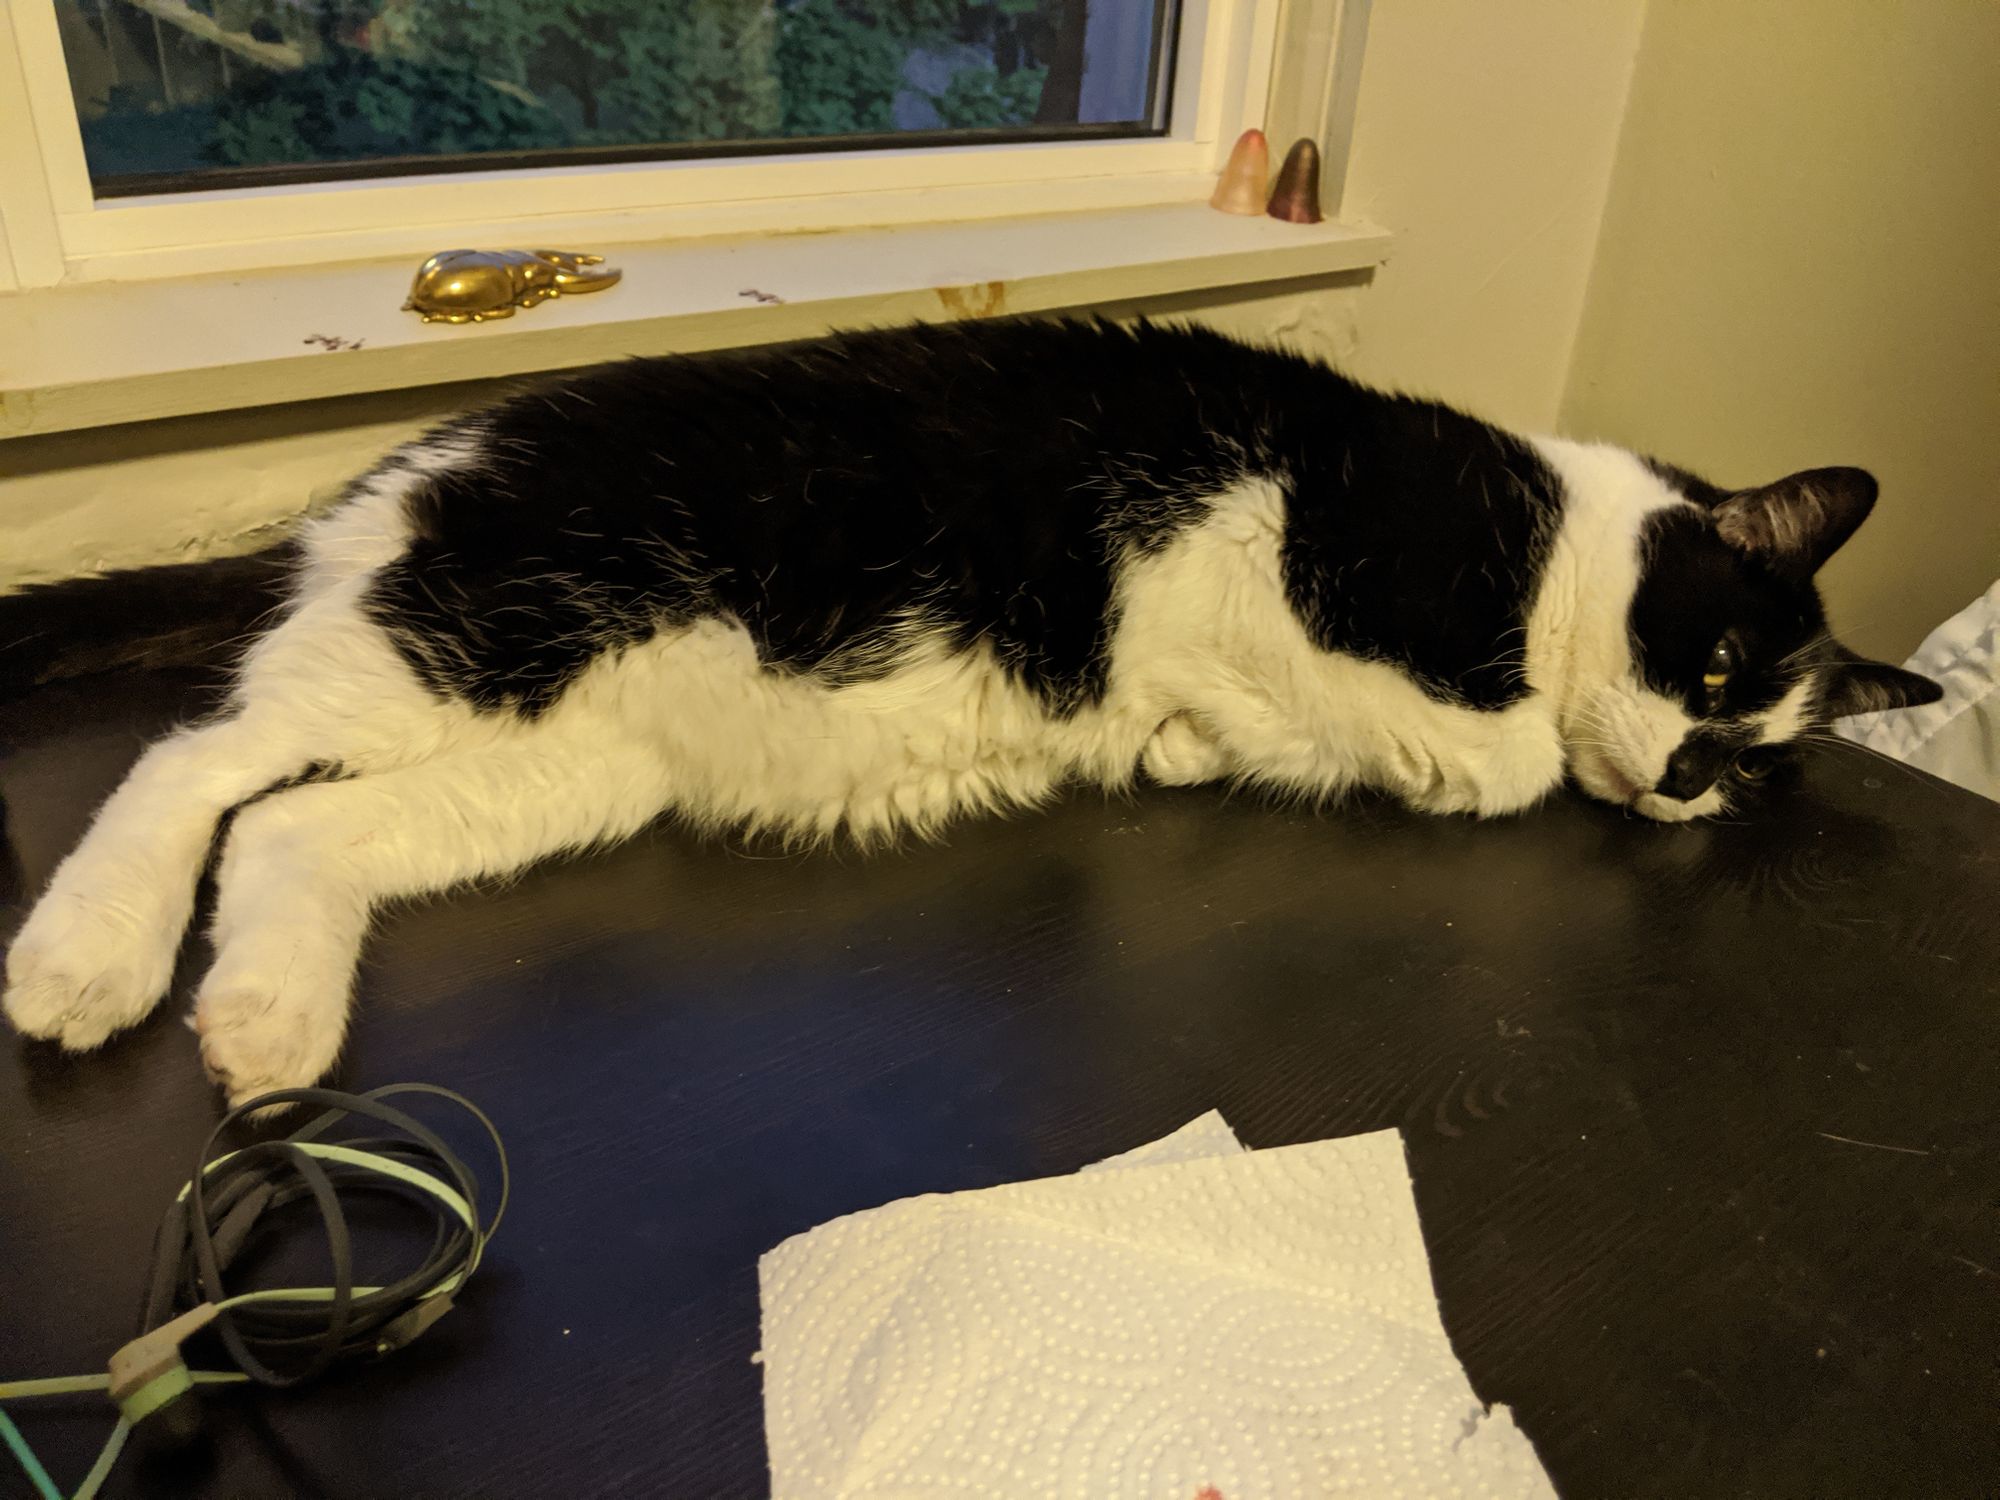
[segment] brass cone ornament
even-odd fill
[[[1242,133],[1232,150],[1209,201],[1212,208],[1228,213],[1251,216],[1264,214],[1269,173],[1269,151],[1267,139],[1261,130],[1252,127]]]
[[[1316,143],[1309,138],[1300,138],[1290,149],[1281,167],[1266,210],[1270,217],[1293,223],[1308,224],[1321,222],[1323,217],[1319,204],[1320,180],[1320,154]]]

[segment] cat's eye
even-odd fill
[[[1717,642],[1710,654],[1703,675],[1703,685],[1712,691],[1720,689],[1726,685],[1733,674],[1736,664],[1735,651],[1726,638]]]
[[[1738,754],[1734,759],[1733,768],[1735,774],[1746,780],[1755,781],[1766,777],[1778,764],[1780,753],[1776,746],[1751,746]]]

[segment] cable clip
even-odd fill
[[[188,1392],[193,1382],[181,1353],[180,1344],[218,1317],[218,1309],[213,1303],[204,1303],[124,1345],[111,1356],[108,1366],[110,1396],[133,1427]]]

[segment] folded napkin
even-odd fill
[[[1396,1131],[1249,1153],[1213,1112],[1169,1136],[1071,1176],[903,1201],[845,1217],[785,1241],[760,1261],[766,1425],[775,1500],[930,1496],[1100,1500],[1310,1500],[1320,1497],[1553,1497],[1533,1449],[1502,1407],[1486,1408],[1472,1392],[1440,1324],[1402,1147]]]

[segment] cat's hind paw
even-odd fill
[[[1218,779],[1228,772],[1231,760],[1220,743],[1206,733],[1193,716],[1184,713],[1171,716],[1155,731],[1142,752],[1141,764],[1149,777],[1159,784],[1170,786],[1196,785]]]

